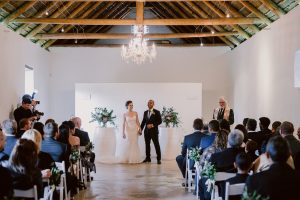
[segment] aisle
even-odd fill
[[[181,186],[182,179],[180,176],[175,160],[173,161],[164,161],[161,166],[154,163],[148,164],[126,165],[114,164],[116,165],[100,164],[97,165],[97,174],[93,175],[94,179],[91,183],[87,190],[81,192],[77,195],[76,200],[82,199],[95,200],[101,199],[118,200],[157,199],[170,199],[174,200],[176,199],[180,200],[195,199],[195,196],[185,191]]]

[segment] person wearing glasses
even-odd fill
[[[234,114],[233,109],[230,108],[225,98],[224,97],[220,97],[219,100],[219,107],[215,109],[214,110],[213,115],[213,119],[220,121],[223,119],[227,120],[231,126],[234,122]]]

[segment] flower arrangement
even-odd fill
[[[63,171],[58,169],[58,167],[54,165],[53,167],[52,165],[51,172],[51,176],[49,178],[49,185],[53,186],[55,187],[59,185],[61,180],[61,176],[63,173]]]
[[[216,170],[215,166],[209,162],[205,161],[203,168],[200,175],[207,178],[207,181],[205,183],[207,186],[207,191],[210,192],[211,192],[215,184],[215,180]]]
[[[91,142],[89,142],[85,147],[85,151],[90,152],[94,149],[94,144]]]
[[[77,164],[75,163],[79,160],[80,156],[80,152],[76,149],[72,149],[70,154],[69,159],[72,164]]]
[[[107,127],[107,123],[109,123],[113,126],[115,126],[114,119],[115,121],[116,116],[113,116],[113,110],[110,110],[110,111],[106,108],[96,107],[95,109],[94,107],[94,112],[91,113],[91,118],[93,119],[89,123],[97,121],[101,128],[102,127]]]
[[[267,198],[263,197],[255,191],[252,193],[247,191],[247,187],[245,187],[245,189],[242,195],[241,200],[267,200]]]
[[[191,148],[189,152],[189,158],[192,160],[196,162],[200,161],[201,153],[201,148],[199,147],[193,147],[195,148]]]
[[[162,116],[162,121],[165,123],[166,127],[170,127],[170,125],[171,123],[173,127],[178,127],[178,125],[180,122],[178,115],[178,112],[175,112],[173,107],[169,108],[163,107]]]

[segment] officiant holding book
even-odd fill
[[[213,115],[213,119],[220,121],[223,119],[227,120],[231,126],[234,122],[234,116],[233,109],[230,108],[228,104],[228,103],[224,97],[220,97],[219,100],[219,107],[215,109],[214,110]]]
[[[157,164],[161,164],[161,153],[159,141],[159,132],[158,127],[162,122],[160,111],[154,109],[154,100],[149,100],[148,103],[148,108],[149,109],[144,112],[143,119],[141,125],[141,130],[145,129],[144,130],[144,134],[146,151],[146,157],[144,161],[143,160],[144,163],[151,162],[151,157],[150,153],[151,151],[150,146],[151,140],[153,141],[155,148],[157,156]]]

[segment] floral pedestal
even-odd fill
[[[181,136],[181,128],[172,128],[160,127],[159,130],[160,144],[161,148],[162,158],[164,160],[173,160],[175,159],[177,155],[179,155],[181,148],[180,142]]]
[[[116,144],[116,137],[115,128],[111,127],[108,128],[96,127],[94,135],[94,142],[93,140],[94,146],[94,151],[96,155],[96,159],[95,157],[96,162],[100,162],[103,159],[109,157],[113,157],[115,156]]]

